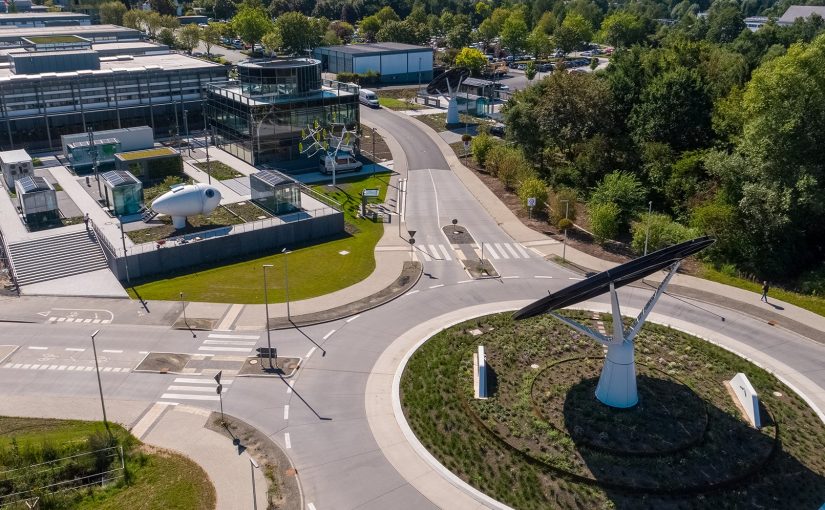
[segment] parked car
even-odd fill
[[[541,72],[551,72],[554,68],[553,64],[549,63],[545,63],[538,66],[538,71]]]
[[[503,138],[505,135],[505,130],[506,128],[504,124],[500,123],[497,123],[492,126],[491,126],[489,130],[490,134]]]
[[[580,55],[584,57],[591,57],[593,54],[593,52],[591,51],[582,51]]]
[[[526,70],[526,65],[524,64],[519,64],[517,67],[518,70]]]
[[[359,101],[360,103],[373,108],[380,108],[378,98],[374,92],[370,90],[361,88],[359,94]]]

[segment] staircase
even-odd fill
[[[150,207],[143,206],[140,211],[141,216],[141,220],[146,223],[153,219],[153,218],[159,214]]]
[[[27,285],[108,268],[107,261],[95,237],[94,232],[85,230],[68,234],[18,243],[9,245],[9,255],[13,262],[18,283],[21,287]]]

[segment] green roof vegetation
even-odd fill
[[[127,152],[116,154],[116,157],[125,161],[130,161],[150,158],[176,155],[179,153],[170,147],[160,147],[156,148]]]
[[[87,40],[75,35],[56,35],[54,36],[34,36],[26,37],[25,39],[35,44],[46,44],[69,43],[81,43],[88,42]]]

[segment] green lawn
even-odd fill
[[[205,162],[200,162],[193,164],[199,169],[210,174],[212,179],[220,180],[224,180],[242,177],[242,174],[228,165],[220,161],[211,160],[208,164]]]
[[[407,101],[394,98],[390,97],[379,97],[379,104],[383,107],[393,110],[399,111],[404,110],[418,110],[423,108],[423,106],[415,103],[411,103]]]
[[[820,315],[825,316],[825,298],[817,296],[807,295],[785,290],[780,288],[772,287],[769,292],[769,299],[774,298],[794,305]],[[762,283],[760,283],[728,275],[717,270],[705,264],[700,271],[699,276],[706,279],[761,294]]]
[[[288,247],[293,251],[288,254],[290,300],[297,300],[320,296],[353,285],[370,275],[375,268],[374,249],[383,232],[383,224],[357,218],[361,190],[368,188],[379,188],[381,202],[385,196],[390,174],[377,174],[366,178],[339,179],[337,187],[315,186],[315,190],[330,197],[343,205],[348,232],[352,235],[308,246]],[[274,268],[268,269],[268,302],[282,302],[286,301],[284,270],[285,255],[279,253],[185,274],[178,274],[137,285],[136,290],[142,299],[177,300],[180,292],[184,292],[188,301],[245,303],[263,303],[262,264],[272,264]],[[136,298],[134,289],[129,294]]]
[[[189,510],[209,510],[215,507],[215,491],[205,472],[196,464],[184,456],[143,445],[118,424],[110,424],[112,434],[124,451],[128,482],[121,479],[104,489],[94,488],[62,493],[56,497],[43,498],[42,508],[103,509],[125,509],[164,510],[168,509]],[[100,441],[106,441],[106,430],[102,422],[11,417],[0,417],[0,471],[12,466],[19,467],[90,451],[101,446]],[[113,459],[113,465],[119,464],[119,460]],[[46,483],[45,479],[36,483]]]

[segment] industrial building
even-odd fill
[[[805,5],[790,5],[781,17],[777,20],[777,24],[781,26],[790,26],[798,19],[806,19],[815,14],[821,17],[825,17],[825,6]]]
[[[0,152],[0,169],[2,172],[3,179],[8,189],[13,190],[15,185],[15,181],[23,177],[33,175],[33,164],[32,159],[25,150],[14,150],[12,151]]]
[[[113,25],[81,25],[79,26],[33,27],[13,28],[5,28],[0,31],[0,47],[20,47],[24,45],[21,39],[34,37],[53,36],[77,36],[87,39],[93,43],[143,41],[143,34],[139,30]]]
[[[379,81],[384,84],[397,83],[426,83],[433,79],[433,48],[393,42],[382,43],[342,45],[316,48],[313,52],[314,58],[321,60],[322,70],[334,73],[340,73],[344,72],[362,74],[371,72],[380,74]]]
[[[0,27],[16,27],[20,28],[31,27],[49,27],[68,26],[91,25],[91,20],[89,16],[81,13],[59,12],[29,12],[5,13],[4,9],[0,7],[0,23]],[[19,0],[16,2],[19,7]],[[1,6],[6,3],[0,3]]]
[[[0,150],[19,148],[52,149],[59,147],[61,135],[84,133],[90,128],[95,130],[116,129],[138,126],[151,126],[156,137],[167,137],[203,128],[203,94],[207,83],[226,80],[226,70],[224,66],[172,53],[150,55],[103,57],[89,45],[99,34],[86,32],[82,37],[64,35],[43,37],[42,33],[27,36],[26,51],[7,54],[11,64],[6,68],[0,67]],[[117,32],[106,37],[118,37],[121,33]],[[1,40],[6,31],[0,31]],[[73,27],[79,29],[96,27]]]
[[[222,83],[208,83],[207,88],[207,120],[219,147],[253,165],[269,162],[301,159],[300,147],[302,132],[316,123],[325,126],[356,126],[360,123],[359,87],[321,78],[321,63],[315,59],[300,58],[277,60],[257,60],[242,62],[237,65],[238,79]]]

